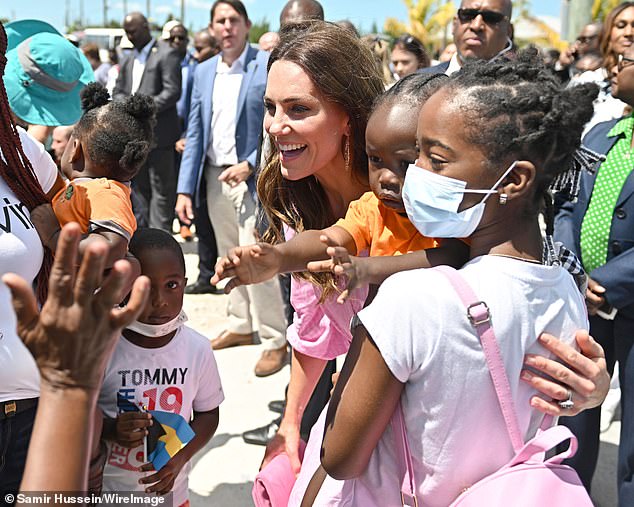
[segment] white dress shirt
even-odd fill
[[[154,37],[139,51],[134,48],[133,53],[134,58],[132,70],[132,77],[131,94],[135,94],[139,88],[144,71],[146,62],[155,41]]]
[[[211,138],[207,152],[207,156],[211,164],[216,166],[233,165],[238,163],[235,140],[237,120],[238,98],[243,78],[246,71],[246,58],[248,47],[248,41],[241,55],[230,66],[222,60],[222,53],[217,66],[212,99]]]
[[[445,72],[445,75],[450,76],[454,73],[460,70],[462,66],[459,61],[457,53],[454,53],[451,58],[449,65]]]

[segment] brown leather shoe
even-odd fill
[[[180,230],[180,235],[182,239],[188,242],[192,241],[193,239],[193,235],[191,231],[189,226],[185,225],[181,225]]]
[[[214,350],[219,350],[232,347],[253,344],[254,333],[242,334],[235,333],[225,330],[216,338],[211,341],[211,345]]]
[[[256,364],[255,369],[255,375],[258,377],[265,377],[273,374],[281,370],[287,362],[288,356],[287,347],[286,345],[278,349],[265,350]]]

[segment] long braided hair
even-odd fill
[[[19,135],[10,113],[10,108],[5,87],[0,82],[0,148],[2,156],[0,158],[0,176],[20,201],[26,206],[29,211],[40,205],[49,202],[36,177],[30,162],[23,151]],[[52,264],[52,253],[45,247],[43,263],[36,279],[38,300],[43,304],[48,290],[48,278]],[[4,27],[0,24],[0,76],[4,74],[6,65],[7,37]]]

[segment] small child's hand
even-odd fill
[[[215,273],[211,280],[211,284],[216,284],[221,280],[228,278],[230,279],[225,288],[225,293],[229,293],[234,288],[241,285],[260,283],[269,280],[279,273],[281,268],[281,257],[278,251],[274,246],[267,243],[258,243],[256,244],[232,248],[225,257],[218,260],[215,267]]]
[[[52,206],[48,203],[37,206],[30,213],[30,218],[34,225],[43,245],[55,252],[56,238],[61,229],[60,223],[54,213]]]
[[[351,256],[345,247],[339,246],[333,246],[327,236],[323,235],[319,238],[323,243],[330,245],[325,252],[332,258],[328,260],[308,262],[307,269],[312,272],[330,272],[338,276],[345,276],[347,280],[345,288],[337,299],[338,304],[343,304],[349,296],[351,291],[356,288],[367,283],[364,275],[365,271],[362,258]]]
[[[152,484],[144,490],[147,493],[156,493],[160,495],[164,495],[170,492],[173,488],[176,478],[187,461],[186,455],[182,452],[178,452],[169,460],[161,470],[156,473],[140,479],[139,484]],[[147,463],[139,467],[139,471],[144,472],[155,471],[154,467],[152,463]]]
[[[125,412],[118,415],[116,419],[116,442],[123,447],[134,448],[143,444],[143,439],[148,433],[146,428],[152,425],[152,419],[150,414],[146,412]]]

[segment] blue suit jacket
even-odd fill
[[[197,203],[199,202],[199,189],[211,133],[212,101],[217,65],[220,60],[221,54],[198,65],[195,71],[186,136],[187,140],[180,167],[177,192],[192,195]],[[246,71],[239,91],[236,126],[236,149],[239,162],[247,160],[252,167],[256,166],[257,149],[262,128],[264,115],[263,97],[266,85],[267,75],[268,52],[260,51],[249,46],[246,57]],[[250,191],[255,192],[255,180],[252,174],[247,181]]]
[[[607,263],[589,273],[590,277],[606,288],[606,299],[610,304],[619,309],[619,313],[634,318],[634,172],[629,174],[618,199],[612,218],[607,259]],[[579,197],[576,203],[567,202],[562,205],[556,217],[555,226],[555,239],[561,242],[576,253],[580,258],[580,237],[581,225],[588,206],[597,175],[584,172],[582,176]],[[608,133],[619,119],[598,124],[585,135],[583,143],[589,148],[599,153],[607,154],[620,137],[607,137]]]

